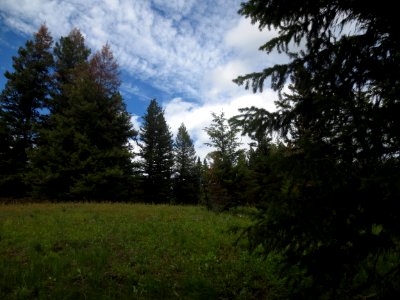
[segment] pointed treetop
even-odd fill
[[[109,44],[103,46],[101,51],[96,52],[90,61],[90,70],[95,79],[96,82],[103,88],[105,93],[111,95],[117,92],[121,83],[119,76],[120,74],[119,70],[119,66],[114,57]]]

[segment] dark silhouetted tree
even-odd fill
[[[239,147],[240,145],[237,135],[240,130],[230,125],[223,112],[219,115],[212,113],[213,119],[211,125],[205,129],[210,139],[210,143],[205,144],[216,149],[207,155],[211,162],[208,171],[208,192],[209,202],[213,209],[218,210],[223,210],[228,209],[233,206],[237,205],[237,199],[235,196],[235,177],[237,174],[236,166],[243,152]]]
[[[51,52],[51,48],[53,41],[46,26],[42,25],[32,40],[27,41],[24,47],[19,48],[18,52],[18,56],[13,57],[13,64],[14,72],[6,72],[5,76],[7,80],[5,87],[0,97],[0,119],[1,133],[0,133],[2,148],[1,156],[0,185],[0,195],[7,196],[24,196],[29,188],[28,184],[24,183],[24,176],[28,166],[27,152],[34,147],[38,135],[37,128],[43,121],[43,115],[41,111],[47,104],[52,82],[50,72],[53,65],[53,58]]]
[[[174,183],[173,187],[174,193],[174,199],[177,203],[188,204],[197,204],[199,201],[200,192],[199,171],[196,162],[197,157],[193,143],[184,124],[182,123],[178,130],[174,145],[174,165],[173,169],[174,177]]]
[[[54,48],[55,64],[55,82],[50,109],[55,112],[62,109],[65,104],[66,106],[68,101],[64,87],[65,87],[75,81],[74,75],[75,76],[80,72],[75,72],[74,70],[88,63],[88,59],[90,55],[91,51],[85,44],[85,39],[79,29],[75,28],[67,36],[63,37],[56,43]]]
[[[143,117],[143,124],[140,130],[140,142],[141,148],[140,155],[143,161],[144,191],[145,201],[152,203],[167,203],[171,201],[172,191],[172,178],[171,180],[173,161],[173,147],[172,134],[165,120],[163,111],[155,99],[152,99],[148,107],[146,113]]]

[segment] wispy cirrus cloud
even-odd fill
[[[37,30],[40,24],[45,22],[50,29],[55,38],[67,34],[74,27],[79,27],[84,34],[90,47],[96,50],[107,42],[111,44],[114,52],[122,68],[130,74],[143,81],[151,81],[153,85],[163,92],[172,93],[178,88],[180,92],[192,97],[198,93],[198,82],[202,79],[202,75],[226,60],[228,52],[223,43],[224,34],[232,25],[237,17],[236,12],[239,1],[234,0],[230,1],[164,1],[158,0],[148,1],[116,0],[70,1],[52,0],[2,0],[0,4],[0,16],[6,25],[16,30],[29,34]]]

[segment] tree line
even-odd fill
[[[0,198],[18,198],[45,199],[55,201],[128,201],[154,203],[168,203],[205,204],[210,208],[221,210],[231,206],[237,193],[232,191],[237,181],[232,182],[238,157],[237,129],[231,128],[223,114],[214,116],[214,123],[206,129],[212,141],[209,145],[218,149],[210,155],[211,165],[197,157],[192,140],[184,124],[179,127],[175,140],[165,119],[163,109],[155,99],[151,100],[139,131],[134,129],[119,89],[120,85],[119,68],[108,43],[99,51],[93,54],[80,31],[75,29],[54,43],[47,27],[43,24],[24,47],[20,47],[17,55],[13,57],[13,71],[4,72],[7,82],[0,96]],[[138,144],[139,153],[133,153],[132,143]]]
[[[152,100],[144,117],[143,125],[139,133],[134,129],[120,92],[119,67],[108,44],[92,55],[79,29],[74,29],[54,44],[47,27],[43,24],[38,31],[13,58],[13,71],[4,73],[7,81],[0,98],[0,197],[29,197],[59,201],[82,200],[132,201],[198,203],[199,185],[197,159],[192,141],[184,125],[180,126],[175,143],[163,113],[156,100]],[[140,153],[133,154],[131,144],[137,140],[141,148]]]

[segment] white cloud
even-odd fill
[[[140,89],[136,86],[129,83],[124,82],[121,87],[123,91],[128,92],[126,93],[134,94],[138,93]]]
[[[264,52],[258,50],[260,46],[264,44],[278,34],[274,31],[270,31],[266,30],[260,31],[257,24],[252,26],[250,20],[243,18],[238,18],[235,26],[225,32],[224,39],[224,48],[230,50],[230,57],[205,74],[202,83],[202,90],[203,98],[209,101],[227,101],[228,98],[232,99],[239,96],[249,94],[242,86],[238,86],[231,81],[239,76],[253,72],[260,71],[266,67],[270,67],[276,64],[284,63],[288,61],[287,57],[274,51],[268,55]],[[268,88],[268,81],[266,81],[266,88]]]
[[[136,131],[139,131],[141,125],[139,120],[140,120],[141,117],[137,115],[132,115],[131,118],[131,122],[133,126]]]
[[[225,42],[228,46],[232,47],[247,56],[256,54],[258,47],[264,44],[269,40],[277,36],[277,32],[273,30],[270,31],[266,30],[260,31],[257,24],[251,24],[250,20],[245,18],[240,18],[236,26],[229,30],[225,36]]]
[[[90,47],[97,51],[106,42],[110,43],[122,67],[132,75],[144,81],[150,80],[155,87],[167,93],[173,93],[177,84],[181,90],[179,92],[193,97],[198,91],[198,83],[206,70],[213,69],[224,60],[223,33],[231,27],[239,4],[239,0],[225,1],[187,1],[181,0],[167,1],[155,0],[151,1],[145,0],[102,0],[84,1],[70,0],[66,1],[56,0],[1,0],[0,5],[1,16],[6,25],[30,35],[45,21],[56,40],[60,36],[65,35],[74,27],[79,27],[84,34]]]
[[[134,115],[132,115],[131,118],[131,122],[133,126],[134,129],[138,132],[139,132],[141,124],[140,123],[140,116]],[[130,144],[132,152],[138,154],[140,150],[140,148],[135,140],[130,140]],[[138,158],[133,158],[136,159]]]

